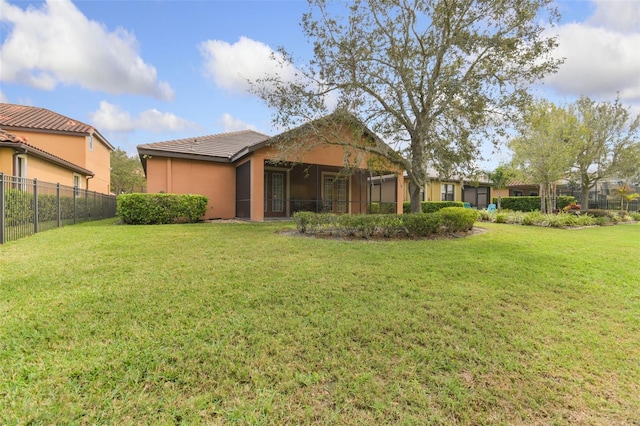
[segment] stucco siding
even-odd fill
[[[208,204],[204,219],[222,218],[227,219],[235,217],[235,165],[229,164],[170,158],[155,157],[147,159],[147,192],[152,193],[167,192],[165,193],[196,194],[203,195],[209,198]]]
[[[13,175],[14,171],[13,170],[13,158],[14,150],[9,148],[0,148],[0,172],[9,175]]]
[[[89,180],[89,190],[107,194],[110,192],[110,151],[106,146],[99,142],[94,137],[94,148],[92,152],[89,149],[88,137],[84,135],[74,135],[50,133],[43,133],[32,131],[16,131],[12,133],[26,138],[28,144],[32,145],[44,151],[90,171],[94,172],[94,177]],[[83,176],[83,189],[88,184]]]

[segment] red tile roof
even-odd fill
[[[0,103],[0,126],[20,128],[67,132],[88,134],[92,133],[96,130],[91,126],[81,122],[43,108],[21,105]]]

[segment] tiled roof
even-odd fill
[[[26,143],[26,140],[22,137],[13,134],[0,129],[0,142],[7,142],[22,143]]]
[[[94,132],[93,127],[81,122],[43,108],[21,105],[0,103],[0,126],[29,129],[34,129],[88,134]]]
[[[94,176],[93,172],[70,162],[62,158],[41,149],[30,144],[22,137],[13,134],[4,130],[0,129],[0,146],[10,147],[11,148],[21,150],[35,156],[46,160],[87,176]]]
[[[229,160],[237,153],[245,148],[255,145],[270,139],[270,136],[251,130],[245,130],[241,131],[212,135],[202,136],[138,145],[138,152],[147,152],[154,151],[160,153],[164,152],[174,154],[178,153],[187,155],[213,157],[223,158]]]

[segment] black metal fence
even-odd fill
[[[0,174],[0,244],[28,236],[43,231],[67,225],[88,221],[116,217],[116,197],[54,183],[42,182],[35,179],[28,179]]]

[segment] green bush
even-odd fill
[[[577,199],[573,196],[558,196],[556,200],[556,209],[558,210],[562,210],[567,206],[573,204],[577,204]],[[538,207],[539,209],[539,204]]]
[[[422,201],[421,204],[421,209],[422,213],[434,213],[444,208],[449,207],[463,207],[465,203],[458,201]],[[406,201],[403,205],[403,213],[407,214],[411,212],[410,203]]]
[[[404,228],[408,236],[413,237],[423,237],[435,235],[441,232],[442,222],[442,216],[438,213],[419,213],[417,214],[406,214],[402,216],[402,220]]]
[[[392,214],[396,213],[396,208],[395,210],[396,203],[381,202],[383,203],[376,202],[372,202],[369,206],[368,213],[373,214]]]
[[[433,213],[406,214],[402,215],[390,214],[349,215],[319,214],[308,212],[295,212],[293,218],[298,232],[309,234],[329,234],[341,236],[369,238],[377,236],[384,237],[391,237],[397,235],[402,235],[410,237],[426,237],[448,232],[457,232],[470,230],[478,216],[477,211],[458,207],[450,208]]]
[[[438,211],[442,218],[443,225],[448,231],[453,232],[470,231],[473,227],[474,222],[478,220],[478,214],[477,210],[460,207],[445,207]]]
[[[5,220],[6,226],[15,226],[33,223],[34,216],[33,201],[33,194],[22,190],[14,189],[7,189],[5,192]]]
[[[193,223],[198,221],[201,216],[204,215],[208,201],[207,197],[201,195],[179,194],[154,194],[132,193],[118,195],[116,212],[125,224],[163,224],[185,222]]]
[[[517,197],[501,197],[501,208],[516,211],[521,211],[526,212],[540,210],[541,201],[539,196],[521,196]],[[497,198],[493,198],[493,203],[497,205]]]
[[[640,212],[636,212],[634,213],[630,213],[631,218],[635,221],[640,221]]]

